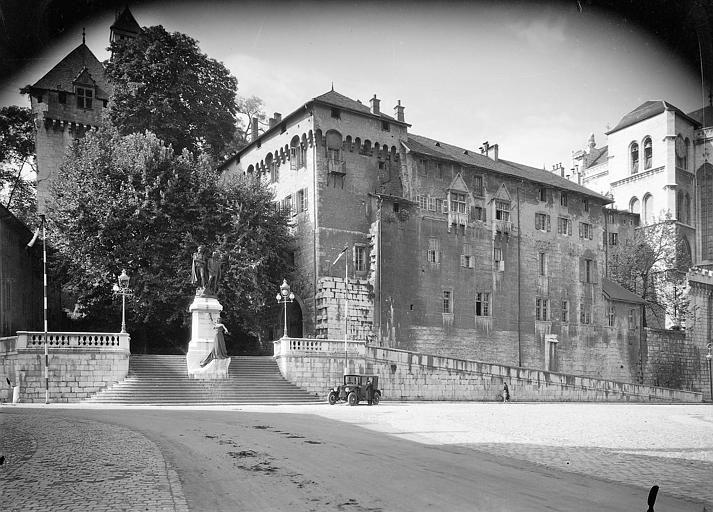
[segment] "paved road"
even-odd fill
[[[216,410],[118,409],[114,410],[3,406],[0,410],[0,448],[8,460],[0,469],[3,510],[346,510],[355,511],[492,510],[644,510],[648,487],[655,482],[661,487],[656,510],[703,510],[703,502],[713,503],[708,487],[713,469],[713,407],[592,404],[383,404],[377,407],[324,406],[235,407]]]

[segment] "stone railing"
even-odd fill
[[[98,350],[107,349],[117,349],[130,350],[130,335],[126,333],[99,333],[77,332],[47,332],[47,344],[49,350],[94,349]],[[15,338],[15,350],[44,350],[45,334],[41,331],[18,331],[16,337],[8,338],[3,338],[8,340]]]
[[[345,340],[339,340],[292,338],[283,337],[273,342],[274,346],[274,356],[283,356],[298,355],[304,352],[320,352],[325,354],[334,353],[339,353],[344,354],[345,348]],[[346,344],[347,353],[351,356],[363,356],[365,352],[365,341],[354,341],[348,340]]]

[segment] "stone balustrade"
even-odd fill
[[[128,366],[130,350],[130,334],[124,333],[47,332],[49,392],[51,402],[75,402],[88,397],[104,388],[125,378],[128,373]],[[44,367],[45,333],[40,331],[19,331],[16,336],[0,338],[0,379],[4,382],[7,377],[13,384],[20,386],[20,399],[25,402],[44,401]],[[9,388],[0,388],[0,401],[10,400]]]
[[[274,356],[281,356],[299,355],[299,353],[304,352],[340,353],[343,355],[345,351],[345,340],[339,340],[292,338],[284,337],[274,341]],[[346,349],[348,356],[355,357],[363,357],[366,345],[366,341],[348,340],[346,344]]]

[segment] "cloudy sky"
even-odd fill
[[[198,40],[202,51],[225,64],[239,80],[239,94],[263,98],[268,115],[277,112],[287,114],[330,88],[365,103],[375,94],[381,99],[382,110],[390,114],[398,99],[406,108],[405,115],[412,132],[476,150],[485,141],[499,144],[501,157],[539,167],[562,163],[569,168],[571,151],[582,147],[592,131],[599,145],[606,144],[605,130],[646,100],[665,99],[687,112],[701,107],[706,97],[695,62],[687,62],[655,33],[636,24],[625,14],[593,8],[591,2],[577,0],[547,3],[497,2],[261,2],[132,2],[131,9],[141,26],[161,24],[169,30],[183,32]],[[48,42],[40,53],[24,58],[0,83],[0,104],[27,104],[27,98],[16,93],[20,87],[36,81],[81,41],[81,25],[86,27],[88,45],[101,61],[107,59],[108,30],[114,18],[113,8],[99,11]]]

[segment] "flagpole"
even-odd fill
[[[348,372],[348,354],[347,350],[348,330],[348,315],[349,311],[348,288],[348,255],[345,255],[345,324],[344,347],[345,354],[344,369],[345,376]],[[347,249],[345,247],[345,252]]]
[[[43,294],[44,316],[44,347],[45,363],[44,367],[45,383],[45,404],[49,404],[49,377],[48,368],[49,364],[48,359],[48,301],[47,292],[46,245],[46,225],[45,214],[40,215],[42,226],[43,256]]]

